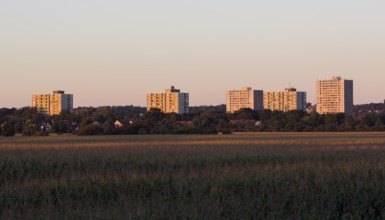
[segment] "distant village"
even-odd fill
[[[118,107],[86,107],[73,108],[73,94],[67,94],[61,90],[57,90],[50,94],[38,94],[32,95],[32,108],[12,109],[0,109],[0,121],[4,137],[8,136],[4,130],[10,130],[10,134],[41,135],[52,133],[74,133],[82,135],[105,134],[122,134],[195,133],[220,133],[270,131],[360,131],[385,130],[384,103],[360,105],[353,106],[353,81],[343,79],[339,77],[334,77],[328,80],[317,81],[317,104],[306,103],[306,92],[299,91],[295,88],[287,88],[283,91],[267,92],[246,87],[238,90],[230,90],[226,92],[226,104],[217,106],[205,106],[189,107],[189,93],[184,93],[172,86],[163,92],[147,94],[147,107],[126,106]]]

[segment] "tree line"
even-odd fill
[[[147,112],[145,108],[132,106],[110,107],[78,107],[72,113],[64,111],[61,115],[49,116],[39,114],[36,109],[27,107],[18,109],[14,108],[10,109],[4,108],[0,110],[1,136],[13,136],[18,133],[27,136],[40,136],[55,133],[59,134],[70,133],[81,135],[109,135],[132,134],[215,134],[220,133],[227,134],[235,132],[327,132],[368,131],[385,131],[385,113],[370,112],[361,117],[343,114],[331,114],[321,115],[315,112],[309,113],[298,111],[283,112],[266,110],[256,111],[249,109],[242,109],[232,114],[226,113],[224,105],[212,106],[192,107],[189,114],[180,115],[173,113],[163,113],[157,109],[153,109]]]

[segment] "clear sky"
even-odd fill
[[[315,103],[316,80],[330,78],[333,74],[354,80],[355,104],[384,101],[385,96],[385,0],[276,0],[270,1],[250,0],[66,0],[0,0],[0,107],[18,107],[31,105],[31,95],[35,93],[51,93],[55,88],[74,94],[75,106],[136,105],[146,106],[146,93],[162,91],[172,85],[190,94],[190,105],[225,104],[225,91],[247,86],[268,91],[282,90],[290,84],[299,90],[308,92],[308,101]]]

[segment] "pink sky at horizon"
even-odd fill
[[[100,0],[68,1],[61,2],[44,0],[28,1],[2,0],[0,4],[0,74],[2,84],[0,88],[0,107],[19,107],[31,105],[31,95],[37,93],[50,93],[54,90],[63,90],[74,95],[75,106],[136,105],[145,106],[147,92],[160,92],[173,85],[183,92],[190,92],[191,106],[225,104],[225,91],[247,87],[268,91],[279,91],[290,85],[308,93],[308,102],[315,103],[316,80],[330,78],[335,75],[354,80],[355,104],[384,102],[385,96],[385,61],[385,2],[372,0],[365,1],[351,0],[312,2],[303,0],[267,2],[244,0],[236,2],[228,0],[196,1],[120,1],[108,2]]]

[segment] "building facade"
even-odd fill
[[[32,95],[32,107],[36,108],[38,111],[40,113],[48,115],[57,115],[63,112],[63,111],[67,111],[72,112],[73,110],[73,95],[71,94],[67,94],[66,95],[64,91],[56,90],[58,91],[53,91],[53,94],[38,94]]]
[[[233,113],[243,108],[249,108],[255,110],[262,110],[263,108],[263,91],[261,90],[253,90],[249,87],[245,87],[240,90],[235,90],[227,91],[226,96],[226,111],[229,113]]]
[[[317,106],[316,108],[318,113],[323,114],[333,114],[340,113],[353,114],[353,80],[345,80],[340,77],[333,77],[329,80],[321,80],[317,81],[316,91],[317,97]]]
[[[294,88],[286,88],[285,91],[273,92],[265,92],[264,95],[264,108],[267,109],[274,111],[283,111],[285,112],[293,110],[297,110],[306,111],[306,92],[300,92],[298,91]]]
[[[151,110],[152,109],[160,109],[162,112],[167,113],[188,114],[189,112],[189,93],[181,93],[180,90],[176,89],[172,86],[170,89],[166,89],[165,92],[161,93],[151,93],[147,94],[147,111]]]

